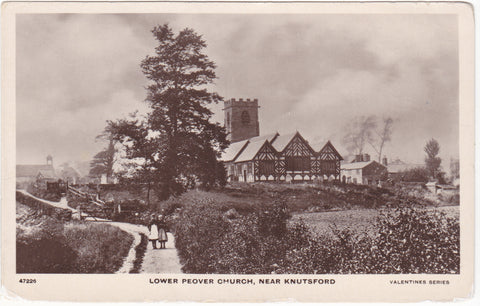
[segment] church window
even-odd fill
[[[243,111],[241,115],[241,122],[244,124],[249,124],[250,122],[250,116],[248,112],[249,111]]]

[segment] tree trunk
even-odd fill
[[[148,207],[150,204],[150,194],[151,186],[151,182],[149,181],[147,185],[147,197],[146,202]]]

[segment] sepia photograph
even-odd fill
[[[471,263],[463,261],[463,236],[461,210],[474,208],[461,194],[461,164],[470,161],[462,157],[460,117],[462,106],[473,102],[461,99],[460,17],[455,13],[339,13],[269,11],[265,10],[253,13],[231,10],[226,13],[205,12],[57,12],[15,13],[14,153],[15,203],[10,203],[15,211],[15,272],[21,282],[39,282],[33,275],[107,275],[148,274],[150,284],[169,283],[164,275],[177,275],[171,282],[198,284],[204,276],[231,275],[238,278],[211,279],[212,284],[246,285],[285,284],[334,286],[338,275],[390,275],[389,285],[432,285],[430,278],[414,278],[432,275],[442,286],[449,286],[449,276],[459,277]],[[265,275],[269,278],[243,278],[252,275]],[[473,142],[463,145],[470,153]]]

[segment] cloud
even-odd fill
[[[172,14],[50,15],[20,15],[17,21],[17,156],[20,161],[33,162],[54,149],[69,159],[92,156],[96,149],[94,138],[103,128],[106,121],[143,106],[146,81],[139,68],[140,61],[148,54],[152,54],[156,43],[149,31],[156,25],[168,22],[175,31],[189,27],[202,34],[208,45],[206,52],[217,65],[217,79],[213,88],[226,98],[258,98],[260,102],[260,128],[262,133],[298,129],[311,139],[330,139],[340,148],[344,125],[358,115],[392,116],[396,119],[393,138],[386,151],[389,155],[419,162],[423,159],[423,145],[428,138],[437,137],[442,147],[442,157],[458,156],[458,43],[456,17],[448,15],[372,15],[364,14],[350,15],[200,14],[196,15]],[[222,105],[213,105],[214,119],[223,123]]]

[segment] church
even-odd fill
[[[252,182],[265,181],[283,181],[287,182],[304,181],[311,181],[315,179],[340,179],[340,162],[343,158],[329,140],[318,150],[314,150],[307,140],[297,131],[291,134],[281,135],[277,133],[260,136],[258,112],[259,107],[258,100],[231,99],[224,102],[225,127],[231,143],[222,156],[222,160],[226,165],[228,181]]]

